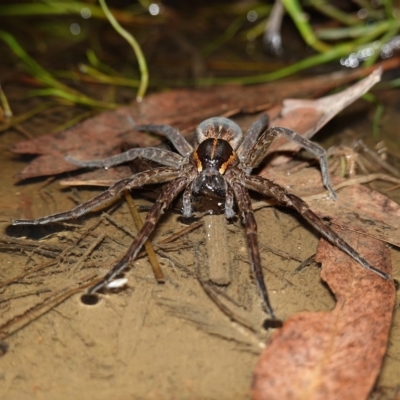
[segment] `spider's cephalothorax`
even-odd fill
[[[222,176],[230,163],[236,161],[236,156],[231,146],[227,141],[220,139],[213,139],[205,139],[192,154],[190,158],[194,166],[196,167],[199,174],[193,182],[193,192],[197,194],[204,192],[211,191],[216,193],[220,196],[225,196],[226,192],[226,187],[225,180]]]
[[[109,167],[141,157],[160,163],[164,166],[152,170],[141,172],[115,183],[106,191],[68,211],[33,220],[15,220],[12,225],[29,225],[44,224],[76,218],[105,203],[126,189],[133,189],[148,184],[168,182],[147,216],[144,224],[124,256],[117,263],[101,282],[89,289],[89,293],[93,293],[108,285],[135,258],[155,227],[163,212],[179,194],[183,191],[183,216],[191,216],[192,193],[211,191],[225,198],[225,214],[227,218],[233,217],[235,200],[245,227],[249,250],[250,264],[265,307],[270,316],[275,319],[264,282],[257,236],[257,227],[248,192],[249,189],[276,199],[279,204],[294,208],[327,240],[360,263],[362,267],[377,274],[386,280],[390,278],[387,274],[373,267],[353,248],[311,211],[305,202],[279,185],[265,178],[251,174],[252,170],[260,164],[265,157],[272,140],[278,135],[295,142],[319,158],[323,181],[332,198],[336,200],[336,195],[330,184],[325,151],[319,146],[289,129],[278,127],[268,128],[268,117],[264,115],[249,127],[244,138],[238,125],[229,119],[217,117],[205,120],[197,128],[197,144],[195,150],[177,130],[167,125],[148,125],[136,126],[136,130],[153,132],[165,137],[174,145],[179,154],[167,150],[156,148],[132,149],[125,153],[102,160],[78,161],[68,156],[68,160],[83,167]]]

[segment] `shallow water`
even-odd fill
[[[261,326],[265,318],[258,293],[250,272],[245,234],[239,220],[226,224],[230,285],[218,288],[220,301],[227,304],[248,327],[232,322],[210,298],[200,284],[198,277],[207,280],[209,262],[203,225],[167,244],[161,242],[188,226],[176,212],[168,211],[152,237],[166,278],[166,284],[156,284],[146,257],[140,258],[126,274],[129,287],[104,295],[96,305],[82,304],[80,289],[63,301],[78,285],[104,275],[132,240],[125,230],[136,232],[127,207],[123,201],[104,216],[99,212],[75,221],[80,226],[63,226],[8,229],[9,222],[16,218],[33,218],[68,209],[100,192],[94,188],[62,189],[56,180],[35,179],[18,185],[13,178],[27,163],[31,157],[18,157],[8,151],[9,146],[22,140],[27,132],[33,137],[48,133],[86,110],[59,105],[22,124],[22,128],[6,130],[0,137],[2,184],[0,188],[0,205],[3,234],[20,241],[2,244],[0,281],[16,280],[1,288],[0,303],[1,323],[10,322],[11,336],[3,339],[9,350],[0,360],[1,378],[0,397],[7,399],[56,398],[60,399],[81,398],[114,399],[139,398],[249,398],[253,369],[268,334]],[[318,267],[314,264],[298,273],[293,273],[299,264],[314,254],[319,238],[294,212],[270,207],[256,211],[262,262],[272,304],[279,318],[285,319],[297,312],[328,310],[336,304],[330,292],[321,282]],[[395,164],[400,157],[400,142],[398,138],[398,91],[392,90],[377,94],[385,107],[379,138],[374,138],[371,129],[374,107],[361,100],[333,121],[315,138],[327,147],[361,137],[371,147],[383,139],[389,150],[389,160]],[[392,398],[399,384],[400,336],[399,312],[396,308],[387,355],[372,398]],[[38,99],[25,99],[23,85],[11,85],[6,88],[15,113],[30,109]],[[400,280],[400,252],[393,248],[392,257],[395,279]],[[152,203],[134,192],[138,205],[148,208]],[[385,193],[392,183],[372,183],[373,187]],[[400,203],[400,189],[386,194]],[[45,308],[32,312],[32,308],[42,304]],[[13,64],[11,59],[1,69]]]

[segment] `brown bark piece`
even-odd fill
[[[317,260],[322,263],[321,277],[329,285],[337,300],[335,308],[330,312],[309,313],[305,312],[294,315],[286,321],[282,329],[274,333],[267,347],[262,354],[255,371],[253,386],[253,399],[305,399],[309,400],[328,399],[365,399],[371,390],[379,372],[387,344],[395,297],[395,289],[392,281],[386,281],[375,274],[367,271],[337,248],[321,239],[318,249]],[[374,266],[390,274],[392,270],[390,261],[389,250],[383,242],[340,230],[339,234],[350,243]]]

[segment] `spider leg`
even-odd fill
[[[184,191],[182,198],[183,207],[182,210],[182,214],[184,218],[190,218],[192,215],[193,210],[192,209],[192,193],[194,184],[193,180],[186,188]]]
[[[190,155],[194,150],[192,146],[188,142],[181,134],[178,129],[172,127],[168,125],[161,125],[150,124],[146,125],[135,125],[134,128],[135,130],[143,132],[151,132],[167,138],[171,142],[175,148],[182,156],[186,157]]]
[[[185,176],[180,176],[168,184],[166,186],[157,200],[149,212],[141,229],[125,254],[105,277],[102,281],[89,289],[87,293],[94,293],[96,292],[108,284],[111,280],[125,269],[129,263],[134,260],[148,238],[153,231],[164,210],[169,206],[174,199],[186,186],[193,178],[187,175]]]
[[[249,153],[244,164],[245,164],[245,168],[250,169],[254,168],[259,165],[264,158],[270,145],[276,136],[281,135],[286,139],[299,144],[306,150],[315,155],[319,160],[324,185],[328,190],[332,199],[336,200],[337,197],[331,185],[328,170],[328,165],[326,151],[320,146],[304,137],[289,129],[281,127],[271,127],[261,135],[252,149]]]
[[[257,235],[257,226],[251,205],[251,201],[247,190],[239,181],[233,181],[229,183],[231,185],[236,198],[237,203],[242,216],[246,231],[246,234],[248,243],[251,268],[261,295],[266,310],[274,320],[276,318],[270,303],[266,286],[264,280],[259,249]]]
[[[235,216],[234,205],[234,194],[231,187],[227,184],[226,185],[225,205],[225,217],[228,219],[230,219],[234,217]]]
[[[93,168],[104,168],[108,169],[110,167],[121,164],[125,162],[134,160],[138,157],[142,157],[149,160],[154,161],[167,166],[178,168],[185,159],[180,155],[167,150],[151,147],[147,148],[134,148],[120,154],[104,159],[80,161],[70,156],[66,156],[65,159],[69,162],[82,167]]]
[[[12,225],[39,225],[57,222],[76,218],[87,213],[94,208],[101,205],[115,197],[125,189],[130,189],[147,184],[167,182],[179,177],[180,171],[174,168],[166,167],[161,167],[152,170],[146,171],[136,174],[129,178],[120,181],[109,187],[106,191],[83,203],[77,206],[71,210],[54,214],[33,220],[16,220],[12,222]]]
[[[339,236],[336,232],[323,222],[321,218],[315,214],[303,200],[297,196],[288,192],[282,187],[266,179],[259,176],[246,176],[244,179],[244,183],[247,188],[258,192],[267,196],[273,196],[281,203],[286,206],[292,207],[298,211],[310,224],[314,228],[327,240],[331,243],[336,246],[360,264],[364,268],[375,273],[385,279],[391,279],[389,275],[370,265],[358,252]]]
[[[239,158],[244,163],[250,151],[254,146],[260,134],[268,127],[269,123],[269,116],[266,114],[264,114],[250,126],[247,131],[242,142],[237,150],[237,154]]]

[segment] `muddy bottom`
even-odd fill
[[[102,276],[123,253],[137,231],[124,200],[102,213],[98,212],[73,222],[76,226],[61,225],[8,229],[8,251],[0,253],[2,263],[1,280],[8,283],[1,292],[1,323],[10,322],[5,331],[13,334],[2,341],[8,345],[8,351],[1,360],[2,380],[0,391],[2,398],[99,398],[248,398],[253,368],[269,333],[261,326],[267,315],[263,312],[259,295],[251,275],[244,229],[238,219],[229,223],[217,216],[220,231],[226,238],[228,260],[221,258],[225,285],[201,285],[200,281],[209,282],[209,276],[218,272],[218,255],[211,253],[204,224],[187,233],[189,225],[171,210],[166,213],[152,239],[166,278],[166,284],[157,284],[146,256],[142,256],[126,273],[128,287],[100,295],[96,304],[82,303],[83,286]],[[300,224],[295,214],[272,208],[264,208],[256,212],[264,271],[273,306],[279,318],[284,319],[299,310],[332,308],[334,302],[328,291],[320,282],[318,267],[313,265],[296,274],[296,267],[315,252],[318,238]],[[87,200],[99,191],[62,189],[55,182],[43,189],[43,182],[15,187],[10,178],[1,189],[2,209],[10,211],[3,218],[3,229],[11,218],[25,217],[28,207],[34,217],[72,208],[76,202]],[[20,167],[20,162],[7,163],[7,176],[11,177]],[[139,198],[136,203],[143,208],[148,208],[152,203]],[[210,298],[210,289],[217,300]],[[225,307],[231,311],[227,317]],[[33,202],[25,207],[27,201]]]
[[[103,276],[124,252],[137,232],[127,206],[123,200],[105,210],[75,221],[70,224],[12,229],[6,228],[12,218],[33,218],[68,209],[100,192],[87,189],[61,189],[56,181],[44,187],[43,181],[15,187],[11,177],[21,169],[23,162],[16,160],[7,152],[5,142],[2,151],[4,179],[0,191],[0,207],[3,211],[2,225],[8,236],[2,236],[0,313],[2,325],[7,323],[1,348],[7,353],[0,359],[0,397],[6,399],[30,399],[34,398],[81,399],[153,399],[176,398],[242,399],[249,398],[254,366],[271,330],[265,331],[263,324],[267,316],[263,311],[257,288],[251,275],[245,233],[238,218],[229,223],[220,217],[199,219],[202,223],[183,221],[180,215],[170,210],[166,213],[152,238],[166,280],[165,284],[157,284],[145,253],[123,275],[128,279],[128,286],[82,301],[83,288]],[[296,312],[333,309],[334,300],[320,279],[318,266],[314,263],[296,273],[296,268],[316,252],[318,238],[293,211],[268,207],[256,211],[263,268],[272,304],[278,318],[284,320]],[[397,357],[386,357],[384,372],[377,385],[384,387],[396,387]],[[144,218],[151,203],[134,192],[133,196]],[[209,242],[221,242],[222,235],[227,247],[224,255],[213,252]],[[399,254],[393,251],[393,265],[399,264]],[[392,342],[400,332],[394,323]],[[219,224],[215,230],[203,224]],[[210,232],[217,237],[206,240]],[[220,285],[210,283],[209,276]],[[391,354],[399,352],[391,347]],[[10,135],[6,141],[15,139]]]

